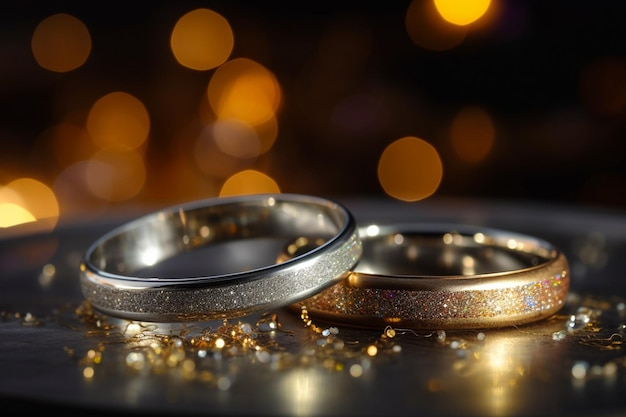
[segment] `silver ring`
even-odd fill
[[[321,198],[295,194],[263,194],[209,199],[176,206],[141,217],[111,231],[93,243],[87,250],[80,267],[81,288],[86,299],[97,309],[111,315],[131,320],[165,322],[196,321],[239,317],[284,306],[308,297],[341,280],[360,258],[362,247],[353,214],[336,202]],[[326,243],[278,265],[275,258],[285,243],[303,235],[323,235]],[[153,272],[174,259],[183,264],[188,253],[202,254],[200,271],[196,274],[180,272],[186,268],[172,269],[176,272]],[[271,255],[252,260],[255,254],[270,251]],[[270,249],[275,243],[278,247],[274,253]]]
[[[337,284],[291,306],[294,310],[306,309],[308,315],[319,320],[359,327],[385,326],[389,325],[431,330],[453,329],[489,328],[529,323],[548,317],[562,308],[569,289],[569,267],[564,254],[549,242],[532,236],[502,230],[450,224],[413,224],[379,225],[375,224],[359,228],[363,246],[363,256],[346,278]],[[277,261],[283,261],[303,250],[319,244],[323,239],[300,238],[285,248]]]

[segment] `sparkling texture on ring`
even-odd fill
[[[466,240],[457,239],[456,252],[437,258],[441,254],[452,247],[438,246],[437,239],[422,240],[422,249],[429,259],[420,259],[416,264],[429,262],[441,268],[441,275],[400,274],[394,275],[393,271],[400,268],[405,259],[393,258],[399,253],[406,253],[406,240],[419,239],[413,230],[407,239],[394,239],[402,245],[392,244],[384,237],[370,240],[362,233],[364,254],[360,262],[367,264],[367,269],[359,263],[345,280],[297,304],[294,308],[306,307],[310,315],[318,319],[360,327],[368,327],[386,325],[402,326],[417,329],[454,329],[485,328],[524,324],[550,316],[562,308],[569,290],[569,268],[565,256],[546,242],[516,234],[517,239],[525,239],[523,244],[515,247],[525,250],[521,254],[504,243],[499,251],[487,250]],[[449,274],[437,262],[444,258],[451,266],[456,258],[466,261],[470,252],[478,266],[493,268],[511,264],[521,258],[520,264],[528,262],[528,266],[495,272],[467,274]],[[507,237],[507,232],[492,231],[498,238]],[[492,244],[496,247],[502,239],[495,239]],[[437,249],[429,251],[429,245]]]
[[[293,268],[264,278],[225,286],[215,286],[194,289],[174,288],[127,289],[110,286],[102,286],[92,280],[82,280],[83,292],[88,295],[92,303],[101,309],[120,312],[135,312],[138,319],[143,315],[157,315],[171,319],[188,321],[229,318],[250,314],[252,305],[255,311],[273,307],[277,299],[303,298],[335,282],[339,279],[357,262],[361,252],[361,243],[356,232],[341,247],[326,255],[324,262],[313,263],[304,267]]]
[[[308,297],[338,282],[359,261],[362,251],[362,243],[352,215],[339,204],[316,197],[286,194],[213,199],[163,211],[137,220],[111,232],[92,245],[81,265],[81,287],[86,299],[96,308],[106,313],[124,318],[145,321],[193,321],[234,318],[286,305]],[[213,275],[172,277],[146,277],[132,276],[133,272],[202,246],[268,237],[289,240],[303,233],[323,234],[329,237],[324,244],[286,262],[276,263],[276,257],[266,259],[266,264],[248,269],[243,265],[231,265],[236,271]],[[246,264],[248,257],[238,249],[233,255],[233,263]],[[148,257],[140,257],[145,250],[156,255]],[[188,243],[196,240],[201,243],[189,248]],[[195,239],[200,234],[203,239]]]
[[[322,315],[326,312],[350,316],[361,321],[368,317],[382,320],[388,324],[404,324],[413,327],[447,327],[454,322],[463,327],[483,327],[490,321],[504,325],[502,317],[512,324],[521,324],[556,312],[562,307],[568,291],[568,283],[563,279],[567,274],[567,270],[553,276],[536,282],[489,290],[456,290],[447,292],[415,291],[351,287],[343,284],[338,284],[308,299],[304,303],[308,309]]]

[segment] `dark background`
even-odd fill
[[[124,90],[143,100],[152,118],[149,155],[154,166],[171,163],[164,149],[182,123],[194,112],[212,71],[192,71],[177,64],[166,46],[174,23],[183,14],[197,7],[207,7],[227,17],[236,38],[232,57],[250,57],[270,69],[280,81],[284,96],[278,138],[271,151],[248,164],[274,177],[283,191],[338,196],[385,196],[376,176],[376,165],[383,148],[393,140],[410,134],[427,140],[439,151],[444,167],[443,179],[435,195],[445,197],[495,198],[625,208],[626,167],[624,163],[626,107],[609,115],[598,110],[588,97],[610,93],[615,100],[626,98],[626,3],[619,1],[586,2],[572,1],[535,2],[518,0],[498,3],[500,17],[470,30],[463,44],[446,51],[428,51],[413,44],[403,23],[410,1],[346,2],[159,1],[147,2],[4,2],[0,7],[0,185],[18,176],[31,176],[48,182],[55,175],[36,152],[38,133],[61,118],[76,92],[80,92],[85,107],[98,96],[114,90]],[[90,30],[93,46],[89,60],[79,69],[63,75],[38,68],[30,51],[30,37],[37,24],[48,15],[63,12],[80,18]],[[465,105],[477,105],[489,112],[497,128],[495,146],[484,160],[472,165],[456,158],[448,142],[446,129],[455,113]],[[624,73],[604,80],[602,71],[595,73],[595,83],[585,91],[580,81],[595,64],[612,60]],[[204,197],[199,193],[173,196],[166,188],[142,194],[131,202],[182,200]],[[363,98],[340,123],[333,119],[333,108],[350,96]],[[320,63],[319,49],[335,47]],[[366,53],[360,52],[353,45],[365,45]]]

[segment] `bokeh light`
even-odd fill
[[[412,0],[407,10],[405,17],[405,26],[411,40],[415,45],[428,50],[437,51],[445,51],[453,48],[461,44],[464,40],[468,32],[467,27],[453,24],[444,20],[436,8],[433,2],[421,0]]]
[[[94,144],[100,148],[121,147],[134,149],[139,147],[147,140],[150,129],[150,119],[147,111],[143,103],[132,95],[119,91],[110,93],[102,97],[94,103],[89,112],[86,127]]]
[[[381,186],[388,195],[397,199],[405,201],[417,201],[428,197],[435,193],[441,182],[443,174],[443,166],[438,152],[431,144],[420,138],[409,136],[397,140],[388,145],[383,152],[378,162],[378,178]]]
[[[213,137],[216,144],[223,153],[239,158],[254,158],[260,154],[260,142],[255,131],[251,128],[247,124],[234,119],[228,120],[219,120],[214,123],[213,128]]]
[[[59,212],[59,208],[57,200],[52,190],[47,186],[41,182],[32,178],[20,178],[12,181],[0,189],[0,221],[3,227],[9,227],[24,223],[37,221],[37,225],[36,229],[39,231],[52,231],[58,222]]]
[[[146,178],[146,170],[142,156],[137,152],[132,150],[112,149],[98,151],[89,161],[86,176],[88,186],[93,195],[103,200],[116,202],[128,200],[138,194],[145,184]]]
[[[223,16],[211,10],[201,8],[189,12],[180,18],[172,31],[170,42],[171,49],[177,61],[184,66],[196,70],[208,70],[218,67],[226,61],[232,52],[234,45],[234,35],[229,23]]]
[[[93,193],[88,182],[88,172],[94,172],[90,160],[82,160],[66,167],[57,175],[54,181],[52,189],[59,203],[60,217],[75,220],[85,216],[98,216],[105,212],[111,202],[104,200]]]
[[[0,189],[0,227],[6,228],[20,224],[34,221],[37,219],[28,210],[24,208],[24,201],[20,194],[11,187],[1,186]]]
[[[0,203],[0,228],[5,228],[36,221],[36,219],[29,211],[22,207],[16,204],[12,203]]]
[[[256,158],[247,158],[237,157],[227,153],[222,150],[215,139],[214,134],[213,124],[208,124],[202,128],[199,132],[196,132],[191,146],[194,165],[202,172],[209,177],[224,179],[241,170],[251,167]],[[195,133],[187,133],[191,136]]]
[[[250,169],[239,172],[227,179],[218,195],[222,196],[243,195],[248,194],[271,193],[280,193],[280,189],[277,183],[269,176],[259,171]]]
[[[4,203],[11,204],[22,207],[25,203],[23,197],[15,190],[11,187],[7,186],[0,186],[0,202]]]
[[[462,26],[470,24],[474,22],[483,16],[490,6],[491,0],[473,0],[469,1],[465,0],[434,0],[435,5],[442,18],[453,24]]]
[[[485,158],[493,147],[495,140],[495,126],[489,114],[485,110],[471,105],[460,110],[453,120],[450,131],[450,138],[452,146],[459,158],[467,162],[474,163],[479,162]]]
[[[92,45],[89,31],[83,22],[74,16],[62,12],[48,17],[40,22],[35,29],[32,36],[31,45],[32,52],[37,62],[41,67],[51,71],[60,72],[66,72],[71,71],[83,65],[90,55]]]
[[[214,73],[207,88],[208,100],[213,111],[218,119],[234,119],[242,121],[254,126],[266,123],[274,117],[281,104],[281,92],[280,87],[274,75],[262,65],[252,60],[245,58],[237,58],[222,65]]]
[[[9,58],[0,71],[0,91],[5,99],[1,114],[0,186],[27,177],[48,185],[58,204],[58,216],[104,215],[124,202],[132,207],[169,203],[246,191],[236,182],[257,175],[282,188],[312,194],[386,195],[411,202],[435,194],[474,197],[554,198],[563,201],[624,204],[623,119],[626,114],[626,55],[617,40],[623,28],[610,18],[617,7],[583,8],[554,8],[532,2],[504,2],[496,0],[412,0],[402,4],[382,3],[374,7],[352,7],[338,2],[326,14],[303,17],[286,8],[251,3],[202,6],[168,3],[127,14],[101,13],[73,5],[53,5],[37,10],[15,4],[14,15],[4,14],[6,37],[1,46]],[[13,223],[40,223],[40,215],[20,193],[4,185],[0,201]],[[412,134],[427,139],[428,146],[419,151],[408,148],[393,160],[391,140]],[[560,183],[558,190],[547,186],[551,181]],[[447,162],[444,182],[442,161]]]

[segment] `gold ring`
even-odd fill
[[[565,255],[551,243],[532,236],[501,230],[475,227],[466,225],[420,224],[373,225],[358,228],[364,250],[362,257],[353,269],[338,283],[308,298],[291,305],[292,310],[306,308],[309,316],[323,321],[361,327],[385,326],[390,325],[418,329],[467,329],[490,328],[524,324],[546,318],[562,308],[569,289],[569,267]],[[302,250],[320,244],[322,240],[304,236],[287,246],[278,258],[279,263],[292,257]]]

